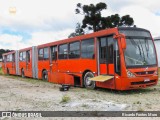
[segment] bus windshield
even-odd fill
[[[129,38],[131,39],[126,39],[127,47],[124,53],[125,53],[125,59],[127,68],[128,67],[136,66],[140,66],[145,65],[145,66],[150,65],[155,65],[156,63],[156,58],[153,42],[151,39],[139,39],[141,38],[137,39],[139,38],[133,39],[135,38]]]
[[[126,67],[128,68],[133,67],[141,67],[156,65],[156,59],[155,48],[153,42],[149,33],[150,32],[142,31],[133,31],[131,32],[125,32],[126,34],[126,39],[127,47],[124,51]],[[137,34],[138,33],[140,34]]]

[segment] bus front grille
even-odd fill
[[[149,75],[154,74],[155,71],[147,71],[143,72],[134,72],[138,75]]]
[[[151,80],[149,81],[145,81],[135,82],[131,82],[131,85],[137,85],[144,84],[153,83],[157,81],[155,80]]]

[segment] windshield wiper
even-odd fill
[[[139,50],[140,56],[142,56],[140,47],[135,41],[133,38],[129,38],[130,41],[136,49],[137,46]]]
[[[146,37],[145,39],[145,47],[147,52],[147,56],[148,58],[149,46],[148,39]]]
[[[142,52],[143,53],[144,63],[146,63],[145,56],[142,44],[140,41],[140,40],[139,38],[139,42],[141,46]]]

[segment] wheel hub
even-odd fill
[[[91,77],[87,77],[86,80],[87,87],[88,85],[89,87],[92,83],[92,81],[88,79],[92,78]]]

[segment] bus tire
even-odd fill
[[[21,77],[24,78],[25,78],[25,76],[24,69],[22,69],[21,73]]]
[[[88,79],[94,77],[94,74],[92,72],[88,71],[89,72],[86,72],[83,78],[84,84],[85,87],[89,89],[95,89],[96,85],[95,86],[95,81],[91,81]]]
[[[48,81],[48,73],[45,69],[42,73],[42,80],[47,81]]]

